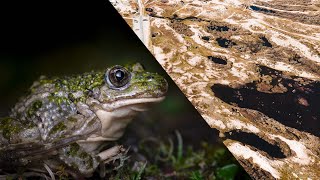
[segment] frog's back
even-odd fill
[[[71,77],[63,78],[56,78],[50,79],[42,77],[31,86],[29,94],[21,99],[12,110],[10,117],[0,118],[0,169],[2,164],[7,167],[12,165],[16,166],[24,165],[25,162],[38,162],[38,158],[53,158],[50,160],[54,160],[59,156],[55,156],[58,152],[60,156],[66,156],[64,150],[81,139],[85,139],[93,132],[100,128],[100,122],[91,114],[93,118],[89,119],[83,112],[78,111],[76,104],[80,102],[84,96],[81,90],[77,89],[82,82],[81,77],[77,78]],[[77,87],[74,89],[70,89],[71,86]],[[77,79],[77,82],[73,81]]]
[[[46,140],[49,135],[54,133],[60,129],[58,128],[63,128],[63,124],[61,122],[73,115],[75,115],[77,111],[76,105],[68,98],[68,93],[61,88],[59,90],[56,85],[56,79],[49,79],[42,76],[39,80],[34,83],[30,89],[30,93],[19,101],[12,110],[12,112],[7,120],[2,120],[2,123],[8,124],[5,126],[17,127],[21,127],[14,133],[17,135],[12,134],[11,136],[17,136],[10,139],[16,139],[15,141],[11,140],[11,143],[18,143],[19,139],[23,142],[28,141],[27,137],[20,137],[22,136],[26,136],[30,137],[30,140]],[[6,129],[2,127],[2,131],[6,131]],[[26,133],[31,130],[33,132]],[[19,134],[20,131],[23,134]]]

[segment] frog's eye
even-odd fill
[[[105,79],[107,83],[111,89],[122,89],[126,88],[129,84],[130,78],[131,80],[131,76],[130,74],[124,67],[120,66],[117,65],[108,70],[105,76]]]

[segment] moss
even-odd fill
[[[171,175],[169,179],[190,179],[194,180],[213,179],[250,179],[246,173],[237,162],[230,152],[222,145],[213,145],[206,142],[201,143],[200,147],[194,147],[190,145],[185,146],[181,135],[177,132],[177,142],[170,138],[168,142],[165,139],[153,138],[141,140],[139,148],[139,156],[143,156],[145,159],[140,161],[135,158],[130,158],[127,163],[115,172],[115,174],[109,176],[109,179],[113,180],[118,179],[135,179],[139,176],[139,179],[168,179],[167,175]],[[144,164],[146,160],[148,163]],[[184,143],[188,145],[188,142]]]
[[[54,134],[58,132],[60,132],[66,129],[67,128],[65,124],[63,123],[65,122],[60,122],[52,128],[49,134],[50,135]]]

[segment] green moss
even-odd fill
[[[58,132],[60,132],[66,129],[67,128],[65,124],[63,123],[65,122],[60,122],[52,128],[49,134],[50,135],[54,134]]]
[[[144,171],[139,175],[140,179],[169,179],[166,175],[170,175],[170,179],[189,179],[193,180],[216,179],[235,179],[235,175],[241,179],[250,179],[249,177],[237,162],[235,159],[224,146],[213,145],[205,142],[201,144],[201,146],[196,148],[191,146],[185,146],[181,135],[176,131],[177,140],[175,141],[170,138],[166,141],[162,139],[153,138],[142,140],[139,147],[139,153],[143,155],[146,160],[138,161],[135,159],[129,159],[126,165],[117,171],[115,175],[111,175],[109,179],[113,180],[118,179],[134,179],[138,173]],[[142,163],[146,161],[148,162],[145,167]]]

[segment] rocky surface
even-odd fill
[[[320,0],[305,0],[301,1],[283,0],[274,1],[270,0],[259,1],[235,0],[159,0],[109,0],[137,34],[141,40],[152,53],[210,126],[219,130],[225,144],[252,177],[256,179],[291,179],[295,178],[308,179],[318,179],[320,175],[320,137],[320,113],[319,109],[320,101]]]

